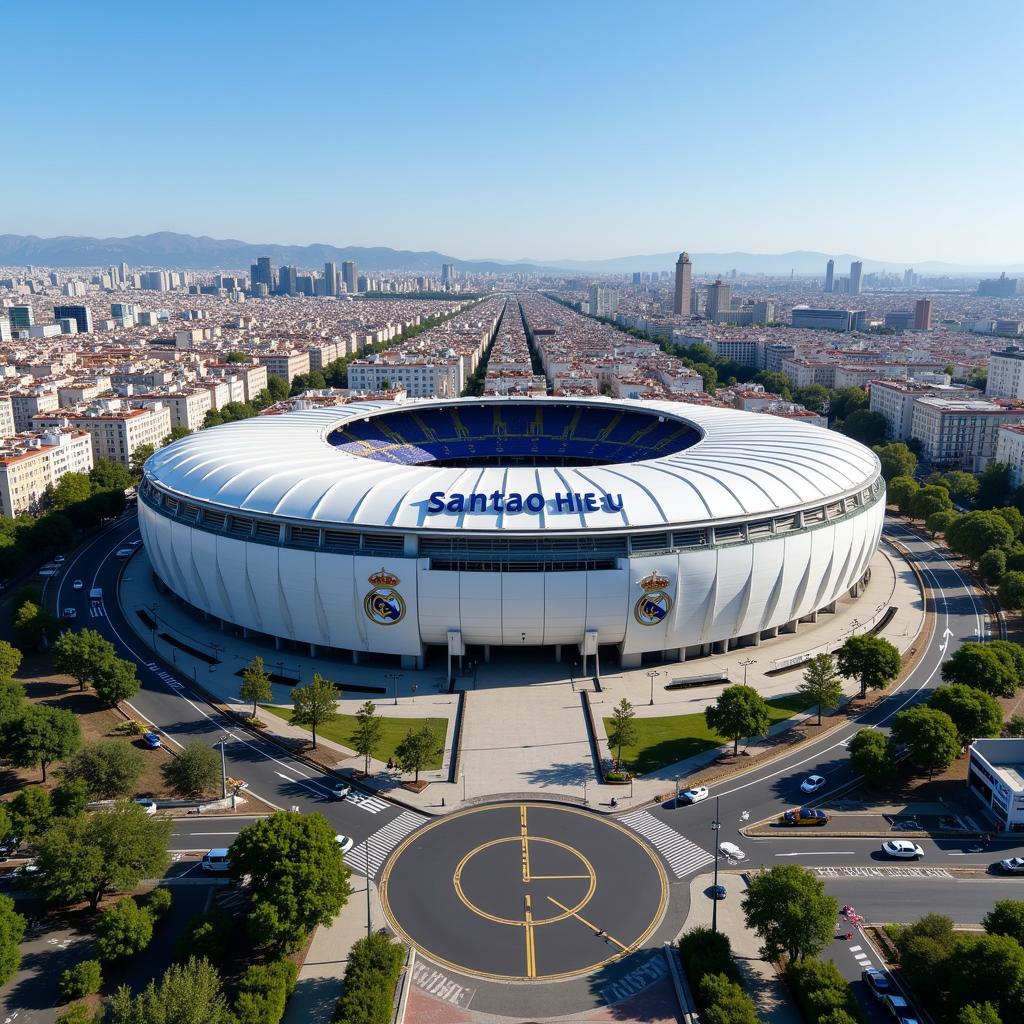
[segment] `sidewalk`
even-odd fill
[[[760,957],[758,937],[746,926],[740,903],[746,885],[742,874],[719,871],[719,884],[726,885],[727,897],[718,901],[717,924],[720,931],[729,937],[734,958],[742,978],[745,991],[754,1001],[759,1017],[768,1024],[802,1024],[803,1019],[793,1002],[787,987],[773,966]],[[714,874],[703,874],[692,879],[690,885],[690,910],[684,930],[699,926],[710,927],[713,901],[704,893],[713,883]]]

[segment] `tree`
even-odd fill
[[[271,679],[265,670],[263,656],[256,656],[242,671],[242,683],[240,689],[240,699],[247,701],[252,700],[252,716],[256,716],[258,703],[269,703],[272,699],[272,690]]]
[[[115,656],[103,663],[93,680],[93,687],[99,699],[109,706],[115,706],[120,700],[128,700],[139,691],[140,685],[136,672],[136,663]]]
[[[870,782],[876,785],[885,785],[893,780],[896,766],[893,745],[885,735],[876,729],[865,728],[858,731],[850,740],[849,749],[851,765]]]
[[[910,507],[913,518],[927,520],[929,516],[935,513],[953,510],[953,503],[948,491],[944,487],[937,485],[929,485],[919,489],[912,498]]]
[[[353,748],[356,753],[364,757],[364,772],[369,774],[369,762],[380,741],[383,729],[383,720],[376,712],[376,706],[370,701],[366,701],[359,709],[356,714],[356,726],[353,739]]]
[[[298,948],[315,925],[328,925],[341,910],[350,895],[349,872],[335,838],[335,828],[319,813],[302,814],[279,811],[244,828],[230,847],[231,872],[239,881],[248,875],[253,909],[251,927],[255,938],[263,945],[285,951]]]
[[[865,635],[855,635],[848,638],[836,654],[836,661],[839,672],[844,676],[856,679],[861,685],[860,697],[865,699],[867,689],[881,689],[898,675],[901,667],[901,657],[897,648],[883,638]]]
[[[966,747],[976,738],[998,736],[1002,726],[1002,710],[998,702],[989,694],[975,687],[959,684],[953,684],[937,688],[926,704],[929,708],[946,713],[955,726],[961,747]]]
[[[161,766],[161,772],[167,784],[175,794],[185,798],[198,798],[209,794],[217,789],[222,780],[222,771],[221,760],[216,750],[202,741],[195,741],[187,745],[171,760]]]
[[[312,747],[316,749],[317,729],[336,720],[338,716],[337,705],[339,694],[334,684],[324,678],[318,673],[314,673],[312,683],[306,686],[293,689],[291,695],[294,705],[291,718],[293,724],[310,727],[312,734]]]
[[[57,620],[39,605],[28,600],[17,607],[12,622],[19,648],[36,651],[47,645],[56,632]]]
[[[0,988],[7,984],[17,972],[21,962],[19,946],[24,936],[25,918],[16,911],[13,899],[4,895],[0,895]]]
[[[703,1008],[700,1019],[708,1024],[759,1024],[760,1019],[757,1014],[753,1001],[744,991],[740,984],[731,980],[722,974],[708,974],[700,978],[698,991]]]
[[[98,960],[92,959],[80,962],[62,972],[59,983],[61,997],[66,1000],[78,999],[98,992],[102,984],[102,975],[101,966]]]
[[[945,915],[927,914],[912,924],[900,929],[895,938],[901,967],[912,989],[933,1008],[938,1006],[944,994],[944,981],[946,970],[946,962],[957,942],[952,919]]]
[[[99,1018],[85,1001],[72,1004],[55,1018],[55,1024],[96,1024]]]
[[[978,571],[984,579],[991,583],[997,583],[1006,572],[1007,558],[1006,553],[999,549],[993,549],[984,553],[978,561]]]
[[[91,794],[98,798],[107,799],[128,795],[134,788],[145,767],[146,761],[145,755],[127,742],[111,739],[89,743],[82,747],[63,769],[63,780],[80,779],[86,783]]]
[[[993,908],[982,920],[982,925],[987,933],[992,934],[1009,935],[1024,945],[1024,900],[1001,899],[996,901]]]
[[[283,1017],[287,1001],[294,989],[297,977],[297,968],[291,960],[280,959],[264,964],[254,964],[249,966],[238,983],[238,994],[234,1009],[237,1024],[267,1024],[280,1021]]]
[[[904,443],[897,442],[890,442],[873,448],[881,463],[883,476],[886,482],[896,477],[904,477],[913,478],[918,462],[917,458]]]
[[[1003,1024],[1002,1020],[996,1007],[990,1002],[968,1004],[961,1009],[957,1017],[957,1024]]]
[[[621,754],[623,746],[630,746],[636,742],[637,734],[637,726],[635,720],[635,711],[631,703],[624,696],[613,710],[607,733],[609,745],[616,750],[615,761],[616,767],[621,766]]]
[[[1004,727],[1002,734],[1003,736],[1013,738],[1019,738],[1024,737],[1024,715],[1014,714],[1010,718]]]
[[[37,864],[40,869],[32,883],[42,897],[52,902],[69,903],[87,898],[93,911],[106,892],[134,889],[142,878],[161,876],[170,864],[167,847],[173,827],[172,820],[147,816],[143,807],[128,801],[120,801],[112,808],[56,821],[37,842]]]
[[[978,486],[975,502],[978,509],[991,509],[1008,505],[1013,489],[1013,466],[1009,463],[992,462],[988,464],[979,477]]]
[[[822,385],[812,384],[793,390],[793,400],[814,412],[825,413],[828,409],[831,393],[829,389]]]
[[[290,388],[288,382],[278,375],[272,374],[268,374],[267,387],[273,402],[281,401],[289,396]]]
[[[965,642],[942,665],[942,677],[944,681],[974,686],[987,692],[996,697],[1014,697],[1019,684],[1017,672],[1012,662],[990,643]]]
[[[928,516],[926,523],[926,527],[930,534],[934,537],[938,534],[947,532],[954,523],[959,519],[961,514],[954,511],[940,511]]]
[[[755,375],[753,379],[754,383],[762,385],[766,391],[776,394],[786,400],[790,400],[792,395],[790,378],[784,373],[777,371],[762,370]]]
[[[855,411],[867,409],[869,402],[869,397],[863,389],[858,387],[840,388],[833,392],[830,401],[829,411],[830,419],[835,420],[844,420]]]
[[[228,363],[245,363],[249,361],[246,353],[238,350],[235,350],[228,353],[225,361]]]
[[[844,421],[840,429],[842,433],[868,446],[879,444],[886,438],[888,431],[888,421],[883,414],[865,409],[860,409],[850,414]]]
[[[965,1005],[983,994],[996,1008],[1001,1020],[1010,1024],[1021,1021],[1021,1002],[1024,998],[1024,947],[1009,935],[986,935],[961,937],[950,953],[947,963],[949,989],[954,1004]]]
[[[97,458],[92,468],[89,472],[89,477],[96,491],[118,490],[122,491],[133,486],[134,482],[127,467],[102,456]]]
[[[22,654],[18,649],[6,641],[0,639],[0,684],[7,684],[13,682],[13,676],[20,666],[22,659]]]
[[[818,724],[821,724],[823,707],[830,710],[838,706],[843,694],[841,679],[835,669],[835,661],[831,655],[823,653],[810,660],[803,674],[803,682],[796,687],[798,691],[806,696],[811,703],[817,705]]]
[[[137,480],[141,478],[144,464],[154,453],[156,449],[154,445],[150,443],[146,443],[137,446],[133,451],[130,458],[129,471],[133,478]]]
[[[0,681],[0,728],[5,723],[20,716],[27,705],[25,688],[19,681],[13,680]]]
[[[163,440],[161,445],[165,446],[184,437],[188,436],[192,433],[191,429],[183,425],[175,425],[170,432]]]
[[[770,716],[768,706],[754,688],[740,684],[725,688],[715,703],[705,709],[704,714],[708,728],[734,741],[734,756],[738,753],[739,738],[764,735],[770,726]]]
[[[48,791],[38,786],[26,786],[18,792],[7,805],[10,819],[10,832],[24,842],[31,842],[47,830],[53,817],[52,799]]]
[[[103,1024],[233,1024],[219,973],[208,960],[192,957],[184,964],[172,964],[166,970],[158,987],[152,980],[142,993],[134,997],[127,985],[121,986],[110,1000]]]
[[[85,779],[64,777],[52,791],[52,803],[54,815],[60,817],[71,817],[85,810],[94,795]]]
[[[425,724],[416,730],[410,729],[395,749],[395,757],[401,771],[406,772],[411,771],[415,773],[415,782],[419,782],[419,773],[443,750],[443,746],[429,726]]]
[[[935,770],[944,770],[955,760],[961,749],[961,744],[954,721],[944,712],[925,706],[918,706],[897,713],[892,720],[892,734],[895,742],[907,745],[909,760],[917,767],[928,772],[929,779],[933,776]]]
[[[955,502],[965,505],[970,504],[976,497],[979,484],[978,477],[971,473],[960,470],[952,470],[942,474],[939,482],[948,489]]]
[[[1024,514],[1017,508],[1013,506],[1006,506],[993,509],[994,512],[1006,521],[1013,531],[1015,540],[1020,539],[1021,535],[1024,530]]]
[[[153,931],[153,917],[147,910],[139,907],[133,898],[125,897],[101,914],[95,926],[97,950],[101,959],[107,961],[134,955],[147,947],[152,939]]]
[[[50,497],[50,507],[57,511],[64,511],[75,505],[86,501],[92,495],[92,485],[87,473],[69,472],[64,474],[53,488]]]
[[[946,541],[951,550],[969,560],[972,564],[976,563],[985,552],[994,548],[1010,551],[1014,542],[1013,530],[1003,517],[990,510],[967,512],[952,524],[946,533]]]
[[[7,747],[6,758],[19,768],[41,767],[42,781],[47,782],[47,768],[53,761],[67,759],[78,749],[81,739],[79,721],[73,713],[64,709],[37,704],[28,706],[18,720],[17,728],[8,730],[6,734]]]
[[[886,490],[888,503],[895,506],[902,514],[909,515],[914,497],[920,489],[919,484],[911,477],[897,477],[888,482]]]
[[[323,373],[318,370],[313,370],[306,373],[297,374],[292,378],[290,393],[293,397],[309,390],[319,390],[326,387],[326,380]]]
[[[762,941],[761,955],[770,962],[779,961],[784,954],[790,962],[801,961],[818,953],[832,941],[839,908],[837,901],[826,893],[824,883],[809,870],[795,864],[779,865],[754,875],[741,902],[747,927],[756,932]]]
[[[67,630],[58,637],[53,646],[54,664],[58,672],[72,676],[83,691],[87,683],[91,684],[103,665],[116,657],[116,651],[112,644],[99,633],[91,629],[84,629],[77,631]]]
[[[1005,608],[1018,610],[1024,607],[1024,572],[1012,570],[1004,573],[999,583],[998,590],[999,603]]]

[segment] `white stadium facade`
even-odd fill
[[[860,592],[883,525],[885,489],[878,460],[869,449],[838,433],[772,416],[674,403],[562,398],[369,402],[252,418],[187,436],[150,457],[139,492],[139,522],[152,569],[168,589],[198,610],[277,642],[362,655],[397,655],[406,667],[422,667],[428,650],[490,657],[493,647],[552,646],[588,657],[613,644],[624,667],[637,666],[643,658],[682,659],[761,642]]]

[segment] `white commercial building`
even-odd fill
[[[990,738],[974,740],[969,751],[968,787],[993,818],[1000,831],[1024,832],[1024,738]]]
[[[985,393],[988,398],[1024,399],[1024,349],[1012,346],[1004,350],[991,352]]]
[[[888,425],[888,436],[891,440],[905,442],[913,436],[913,406],[917,399],[927,397],[967,400],[979,397],[980,393],[977,389],[951,385],[926,383],[914,380],[871,380],[869,388],[870,399],[869,404],[870,411],[877,412],[886,418]]]
[[[160,446],[171,431],[171,412],[165,403],[157,402],[137,409],[117,402],[97,404],[81,411],[60,410],[55,414],[40,414],[33,418],[34,424],[40,429],[71,427],[86,431],[92,438],[94,460],[104,457],[128,466],[136,449],[143,445]]]
[[[913,404],[911,435],[922,442],[922,458],[937,466],[954,466],[972,472],[980,472],[995,458],[999,429],[1003,424],[1024,422],[1024,403],[1015,403],[1004,400],[992,401],[978,400],[951,400],[935,397],[917,398]]]

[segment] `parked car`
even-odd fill
[[[77,617],[77,612],[76,608],[70,606],[65,608],[64,609],[62,615],[63,619],[73,619]]]
[[[699,802],[707,798],[709,794],[707,786],[697,786],[683,791],[682,796],[687,802],[691,804]]]
[[[1024,857],[1012,857],[1001,860],[998,863],[999,868],[1004,872],[1010,874],[1024,874]]]
[[[354,844],[354,838],[340,834],[336,834],[336,841],[343,855],[348,853],[352,848]]]
[[[719,884],[711,887],[711,899],[720,900],[726,898],[727,893],[726,886]]]
[[[883,997],[883,1003],[885,1007],[896,1021],[900,1024],[918,1024],[907,1001],[901,996],[892,994],[888,994]]]
[[[77,591],[84,590],[84,581],[80,579],[75,579],[72,584],[72,589]]]
[[[892,840],[883,843],[881,847],[883,853],[891,857],[899,859],[920,859],[925,855],[922,847],[909,840]]]
[[[744,860],[746,856],[744,852],[736,845],[730,842],[721,842],[719,849],[723,856],[736,860]]]
[[[825,826],[831,818],[825,810],[805,807],[796,809],[787,810],[780,818],[781,823],[788,826]]]
[[[155,815],[157,810],[157,806],[154,800],[144,797],[136,798],[135,802],[142,807],[147,815]]]
[[[876,999],[881,1000],[887,995],[892,992],[892,986],[887,975],[883,972],[877,969],[872,968],[861,971],[861,980]]]
[[[150,749],[156,749],[160,748],[162,744],[160,736],[154,732],[147,732],[143,734],[143,740]]]
[[[230,866],[229,852],[227,848],[215,848],[207,852],[203,857],[201,863],[201,870],[212,873],[226,873],[230,871]]]
[[[351,793],[352,789],[350,785],[345,783],[340,782],[330,786],[330,795],[333,800],[343,800]]]
[[[66,556],[62,554],[57,554],[59,555],[54,556],[52,560],[55,564],[63,564],[66,560]]]
[[[816,792],[825,785],[826,780],[823,776],[817,775],[811,775],[801,783],[800,790],[808,795]]]
[[[20,838],[13,836],[9,836],[0,843],[0,858],[6,859],[14,855],[17,851],[20,844]]]
[[[115,553],[116,557],[124,559],[130,557],[133,553],[133,549],[130,547],[124,547],[118,549]]]

